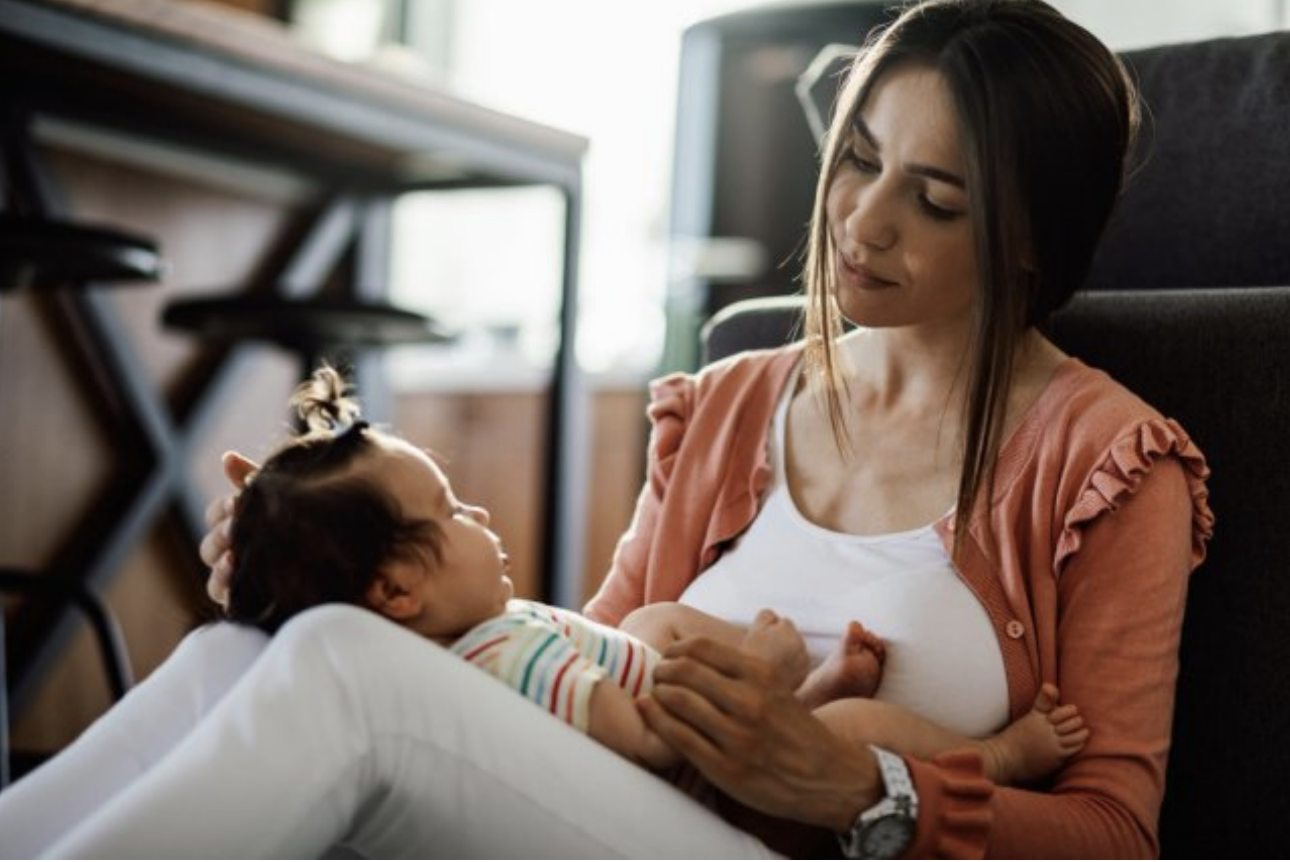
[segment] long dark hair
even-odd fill
[[[381,434],[359,418],[359,409],[340,374],[325,365],[297,389],[291,401],[308,428],[269,457],[237,499],[230,544],[235,561],[225,612],[227,619],[257,626],[271,635],[293,615],[313,606],[333,602],[365,604],[365,594],[380,566],[390,560],[415,554],[428,554],[430,561],[439,562],[441,535],[435,522],[405,519],[396,500],[366,475],[361,463],[379,450]]]
[[[964,391],[963,463],[956,503],[959,520],[965,528],[979,493],[991,485],[1016,356],[1028,329],[1041,324],[1067,301],[1084,280],[1120,190],[1139,118],[1136,91],[1120,60],[1095,37],[1040,0],[928,0],[911,7],[870,36],[848,75],[826,140],[804,275],[808,299],[805,325],[808,369],[823,382],[830,422],[841,452],[846,452],[845,420],[841,405],[844,387],[834,345],[843,321],[835,301],[832,262],[835,253],[825,209],[826,196],[845,154],[848,132],[876,83],[899,64],[919,64],[939,71],[950,93],[963,143],[979,277],[969,379]]]

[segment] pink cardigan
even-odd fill
[[[910,761],[922,807],[912,857],[1128,857],[1158,855],[1156,826],[1163,790],[1188,574],[1202,559],[1213,521],[1206,499],[1204,458],[1182,429],[1103,374],[1071,359],[1064,364],[999,452],[993,500],[979,503],[968,524],[958,573],[981,601],[994,624],[1004,658],[1013,719],[1029,709],[1043,680],[1057,683],[1066,702],[1078,704],[1093,733],[1088,745],[1065,765],[1045,792],[993,786],[983,777],[979,758],[969,751],[946,754],[930,762]],[[585,611],[611,625],[642,604],[675,599],[755,519],[769,475],[768,434],[777,400],[801,357],[800,346],[741,354],[693,375],[671,375],[652,384],[649,472],[631,526],[619,544],[610,574]],[[936,525],[948,551],[956,524],[950,515]]]

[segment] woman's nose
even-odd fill
[[[893,216],[891,199],[883,185],[879,182],[863,186],[848,194],[843,224],[845,236],[854,244],[878,250],[887,250],[894,245],[898,234]]]

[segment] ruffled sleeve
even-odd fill
[[[693,377],[683,374],[673,374],[650,383],[651,401],[647,409],[647,415],[652,427],[648,459],[648,481],[652,491],[657,497],[662,498],[672,474],[677,456],[694,403],[695,382]]]
[[[965,749],[941,754],[929,763],[912,760],[908,761],[919,796],[919,823],[915,841],[906,854],[907,858],[975,859],[984,858],[992,821],[991,801],[995,786],[984,777],[981,756],[978,751]]]
[[[671,480],[695,398],[695,379],[687,374],[673,374],[650,383],[651,401],[647,411],[652,428],[648,449],[646,481],[639,494],[632,521],[616,548],[610,575],[584,609],[586,615],[600,623],[617,626],[627,614],[646,603],[647,583],[652,543],[657,530],[661,507]]]
[[[1208,494],[1205,482],[1210,473],[1203,455],[1178,423],[1170,419],[1150,419],[1142,422],[1135,428],[1115,441],[1105,459],[1090,475],[1074,504],[1067,512],[1056,548],[1055,559],[1056,570],[1060,572],[1065,561],[1080,549],[1084,530],[1102,513],[1116,510],[1128,496],[1135,493],[1156,462],[1166,458],[1176,458],[1183,467],[1192,501],[1192,568],[1198,566],[1204,559],[1207,543],[1213,533],[1214,517],[1208,505]]]
[[[630,526],[616,550],[610,574],[585,611],[599,622],[615,625],[628,613],[646,603],[675,600],[692,580],[716,559],[727,542],[746,528],[755,516],[769,472],[765,445],[775,405],[801,355],[797,348],[744,353],[710,366],[695,375],[674,374],[652,382],[648,415],[652,424],[646,479]]]

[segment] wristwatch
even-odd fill
[[[915,835],[918,811],[917,795],[907,766],[902,758],[882,748],[871,745],[885,786],[886,794],[882,800],[859,815],[849,832],[838,836],[843,854],[847,859],[890,859],[899,857],[911,844]]]

